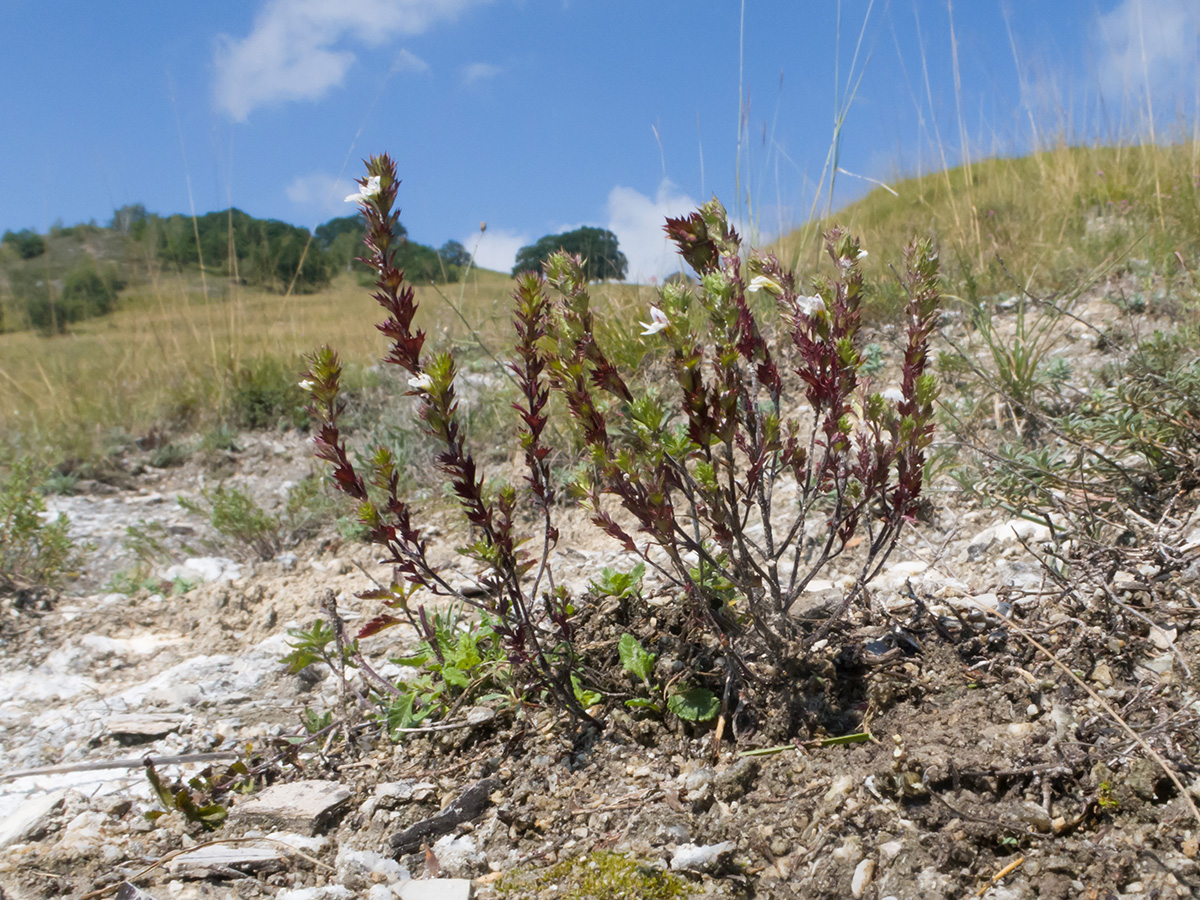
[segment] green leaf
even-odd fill
[[[443,668],[441,674],[446,683],[451,687],[460,690],[465,690],[470,684],[470,679],[467,673],[460,669],[452,665],[448,665]]]
[[[648,709],[652,710],[656,713],[661,713],[661,708],[657,702],[649,698],[630,698],[625,701],[626,708],[635,709]]]
[[[706,689],[700,688],[694,688],[673,694],[668,701],[668,708],[670,712],[684,720],[696,723],[710,721],[718,715],[720,707],[720,702],[714,693]]]
[[[419,726],[429,714],[429,710],[414,711],[414,706],[417,698],[413,692],[401,696],[392,703],[387,712],[387,725],[394,740],[400,738],[397,729],[411,728]]]
[[[174,795],[165,784],[164,785],[154,766],[148,762],[146,764],[146,774],[154,793],[165,808],[169,810],[174,808]]]
[[[622,666],[624,670],[633,674],[649,687],[649,678],[653,671],[656,655],[646,650],[642,646],[632,634],[624,633],[619,640],[618,649]]]
[[[638,563],[630,572],[626,573],[607,567],[603,568],[599,580],[590,582],[589,587],[595,594],[603,596],[610,596],[622,599],[634,595],[639,591],[645,572],[645,563]]]
[[[389,661],[397,665],[414,668],[419,668],[425,666],[433,656],[432,652],[426,651],[412,656],[393,658]]]
[[[577,701],[582,707],[587,708],[602,702],[602,695],[584,687],[576,675],[571,675],[571,682],[575,697]]]

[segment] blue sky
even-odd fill
[[[387,150],[396,157],[402,179],[401,218],[413,239],[432,245],[459,239],[489,267],[507,269],[519,245],[583,224],[612,228],[631,262],[631,278],[665,274],[671,264],[660,237],[661,220],[715,194],[741,216],[762,240],[798,224],[828,203],[829,157],[837,110],[844,109],[833,206],[882,181],[975,156],[1021,152],[1040,141],[1145,136],[1171,137],[1197,118],[1200,0],[892,0],[374,0],[207,0],[197,3],[0,0],[0,230],[109,220],[114,208],[138,201],[156,213],[205,212],[229,206],[310,227],[354,209],[342,202],[366,155]]]

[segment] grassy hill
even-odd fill
[[[1200,254],[1200,147],[1191,142],[1167,146],[1063,147],[1020,158],[995,159],[903,180],[874,190],[857,203],[790,233],[772,248],[785,262],[811,268],[820,253],[820,233],[835,222],[859,235],[872,254],[867,269],[887,297],[897,292],[886,265],[898,263],[902,246],[915,235],[933,234],[941,249],[944,277],[952,291],[969,300],[1012,295],[1026,287],[1036,293],[1071,294],[1117,270],[1133,266],[1171,278],[1183,277],[1193,285]]]
[[[116,269],[125,285],[110,315],[73,323],[67,333],[49,339],[31,331],[0,334],[0,439],[8,456],[34,449],[46,460],[95,458],[135,436],[158,431],[294,422],[301,399],[294,389],[306,353],[323,342],[335,346],[350,365],[351,377],[359,377],[378,360],[383,343],[371,326],[379,313],[360,277],[343,272],[326,288],[307,294],[284,294],[245,284],[225,275],[175,268],[144,252],[144,246],[110,229],[81,226],[48,234],[45,255],[17,262],[10,247],[0,269],[0,303],[11,302],[13,272],[28,281],[49,281],[82,266]],[[903,297],[890,267],[899,264],[904,244],[915,235],[932,233],[940,246],[946,295],[979,306],[1029,290],[1041,296],[1070,297],[1114,273],[1137,272],[1149,299],[1182,310],[1195,298],[1200,251],[1200,166],[1195,143],[1166,146],[1060,148],[1018,159],[995,159],[899,181],[790,234],[771,247],[786,262],[810,273],[823,263],[819,235],[834,221],[862,236],[869,287],[868,321],[892,321]],[[484,367],[496,367],[512,342],[508,300],[514,281],[506,274],[473,270],[464,284],[418,286],[422,321],[435,346],[456,346]],[[615,358],[635,365],[643,352],[639,326],[654,293],[647,287],[607,285],[595,290],[605,310],[598,325]],[[248,391],[258,412],[241,410]]]

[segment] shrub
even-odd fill
[[[249,429],[300,427],[307,423],[308,417],[305,408],[305,397],[298,387],[296,373],[301,367],[297,365],[293,367],[275,357],[264,355],[230,372],[225,414],[237,427]]]
[[[105,278],[91,266],[85,266],[70,271],[66,276],[59,306],[61,319],[66,322],[75,322],[109,313],[114,308],[117,294],[115,277]]]
[[[179,498],[180,505],[190,512],[205,516],[214,530],[243,553],[264,560],[271,560],[284,549],[316,534],[319,524],[334,520],[346,511],[336,495],[330,496],[319,479],[306,478],[293,486],[289,491],[282,510],[278,513],[264,510],[247,491],[237,486],[227,487],[223,485],[202,492],[200,502]]]
[[[56,587],[67,573],[80,562],[80,556],[69,535],[69,520],[61,515],[52,521],[44,520],[46,507],[38,488],[44,473],[27,457],[15,464],[7,479],[0,482],[0,592],[8,593],[31,589]]]
[[[836,277],[816,279],[811,297],[798,292],[794,276],[770,256],[740,257],[741,244],[715,199],[687,218],[668,220],[666,228],[686,262],[701,276],[698,292],[678,283],[663,286],[643,333],[668,355],[675,388],[675,416],[657,390],[628,383],[597,343],[583,261],[564,252],[550,255],[543,275],[524,273],[514,293],[516,403],[526,484],[488,487],[467,444],[455,388],[457,365],[450,353],[426,353],[424,333],[412,326],[418,303],[398,267],[393,208],[398,184],[394,163],[386,156],[371,158],[360,195],[378,300],[388,317],[378,328],[392,343],[385,361],[404,370],[423,425],[441,448],[436,460],[470,529],[470,541],[458,551],[478,566],[478,591],[463,592],[429,559],[427,538],[398,489],[400,477],[393,454],[378,447],[359,472],[341,434],[340,362],[327,346],[313,354],[306,386],[321,426],[315,441],[317,455],[331,464],[334,483],[357,503],[359,517],[395,569],[391,586],[363,594],[392,608],[359,631],[360,638],[406,621],[434,648],[438,641],[423,608],[409,608],[418,588],[476,607],[486,618],[513,673],[507,684],[518,694],[535,694],[585,720],[598,695],[585,689],[577,656],[577,602],[553,577],[555,481],[545,438],[551,390],[561,394],[587,458],[570,487],[600,527],[666,581],[690,621],[700,623],[725,661],[723,700],[705,690],[680,688],[667,707],[699,723],[725,706],[752,658],[790,661],[799,652],[803,626],[788,613],[807,585],[831,560],[859,545],[856,582],[837,614],[806,639],[816,641],[882,566],[919,503],[937,385],[926,368],[928,341],[938,314],[937,257],[928,241],[907,249],[907,341],[899,399],[873,392],[861,374],[864,361],[858,338],[862,291],[859,242],[835,228],[826,238]],[[777,352],[770,347],[746,299],[753,291],[766,291],[782,314],[787,341]],[[802,395],[807,403],[800,413],[785,407],[784,397]],[[653,631],[645,621],[633,625],[649,638]],[[531,535],[517,523],[536,522]]]

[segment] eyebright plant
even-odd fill
[[[920,501],[938,383],[927,367],[929,340],[938,316],[938,257],[929,241],[917,241],[906,249],[907,337],[900,388],[878,392],[868,379],[859,339],[863,286],[859,241],[835,228],[825,238],[834,276],[816,278],[808,295],[772,255],[743,255],[740,240],[716,199],[688,217],[667,220],[666,231],[699,279],[698,286],[664,284],[643,325],[642,338],[668,355],[674,395],[627,382],[597,341],[584,261],[564,253],[550,255],[541,274],[523,273],[513,294],[517,345],[511,368],[520,389],[518,410],[526,485],[486,490],[461,428],[454,385],[456,366],[451,355],[427,353],[424,333],[413,324],[417,303],[395,262],[396,166],[387,155],[370,159],[356,200],[368,224],[364,262],[377,274],[375,298],[388,314],[379,328],[392,345],[384,360],[404,370],[425,427],[441,447],[436,464],[447,477],[474,539],[459,551],[479,566],[482,597],[464,597],[429,560],[425,538],[398,492],[399,474],[390,452],[379,448],[361,474],[349,458],[338,424],[344,405],[339,396],[340,363],[329,347],[315,352],[305,383],[319,422],[316,454],[332,464],[335,483],[358,503],[358,515],[395,570],[390,587],[360,595],[379,599],[393,609],[362,628],[363,636],[408,620],[432,646],[435,636],[423,608],[408,608],[417,588],[474,605],[487,615],[514,672],[512,689],[545,695],[582,718],[590,702],[576,660],[574,605],[554,580],[550,561],[559,536],[551,518],[555,494],[545,436],[551,390],[560,393],[586,456],[569,488],[599,526],[677,592],[692,620],[719,645],[726,668],[724,697],[699,688],[673,696],[670,711],[696,722],[717,717],[752,658],[786,662],[824,635],[883,566]],[[806,586],[834,560],[852,551],[856,577],[838,612],[812,634],[790,613]],[[779,321],[761,326],[748,298],[757,291],[779,311]],[[516,530],[518,501],[530,503],[537,523],[536,540]],[[777,349],[767,339],[775,332],[784,338]]]
[[[346,199],[357,203],[367,225],[363,263],[376,273],[374,298],[388,315],[377,327],[392,345],[384,360],[404,371],[425,428],[440,448],[435,462],[448,481],[474,538],[459,551],[479,566],[480,596],[466,596],[427,556],[428,543],[399,492],[399,470],[390,450],[378,446],[360,473],[348,455],[338,424],[345,405],[338,392],[342,365],[330,347],[321,348],[310,359],[311,367],[302,385],[312,397],[312,411],[321,424],[314,440],[317,456],[332,464],[335,485],[358,504],[358,517],[368,530],[367,540],[381,548],[394,571],[392,585],[360,596],[380,600],[394,611],[372,619],[358,634],[362,638],[407,621],[431,647],[439,647],[438,636],[424,607],[409,609],[409,601],[416,588],[457,600],[486,614],[514,674],[510,682],[521,695],[544,696],[582,719],[591,720],[575,696],[571,678],[574,665],[572,607],[565,589],[555,585],[549,561],[559,534],[550,517],[555,498],[543,436],[549,392],[542,349],[550,306],[535,275],[522,276],[514,296],[518,343],[511,367],[522,397],[516,404],[526,471],[524,491],[505,483],[488,492],[465,440],[455,389],[456,363],[449,353],[430,354],[425,348],[425,333],[413,325],[418,303],[396,262],[398,212],[393,209],[399,184],[394,162],[386,155],[371,158],[359,192]],[[540,532],[535,553],[525,549],[530,538],[517,532],[516,509],[521,495],[532,504]]]
[[[708,628],[726,650],[731,672],[748,653],[782,660],[793,655],[800,628],[789,612],[812,579],[834,559],[858,546],[855,581],[837,613],[808,640],[822,636],[882,567],[921,497],[926,450],[932,438],[936,379],[927,369],[928,345],[938,314],[937,255],[927,240],[906,248],[907,336],[900,391],[876,391],[862,373],[867,361],[858,345],[863,283],[858,263],[866,254],[849,234],[835,228],[825,238],[836,276],[816,278],[811,295],[800,292],[793,276],[771,254],[742,257],[740,240],[715,199],[688,217],[667,220],[666,231],[700,279],[698,291],[681,284],[664,284],[642,332],[668,352],[678,397],[674,411],[654,392],[631,388],[594,340],[587,283],[578,259],[557,253],[545,265],[545,283],[559,298],[544,328],[553,344],[546,364],[553,386],[562,394],[589,455],[590,466],[571,488],[598,525],[681,593],[696,621]],[[787,341],[773,351],[746,297],[761,290],[775,299]]]

